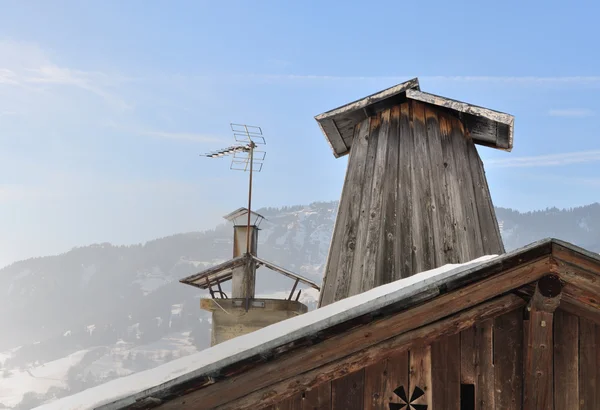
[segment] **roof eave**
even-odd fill
[[[466,127],[475,143],[493,148],[510,152],[513,146],[514,132],[514,119],[512,115],[440,96],[423,92],[420,89],[418,78],[413,79],[318,115],[314,117],[321,129],[336,158],[343,156],[349,153],[352,143],[354,128],[360,122],[393,105],[409,100],[413,100],[447,109],[457,114],[465,123]]]

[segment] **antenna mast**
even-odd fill
[[[217,158],[233,154],[230,169],[249,172],[248,205],[248,211],[246,233],[246,254],[250,254],[250,237],[251,215],[253,177],[253,172],[260,172],[265,159],[266,151],[255,151],[257,145],[267,145],[260,127],[243,124],[239,124],[231,123],[230,126],[234,136],[235,141],[245,145],[236,145],[204,155],[211,158]]]

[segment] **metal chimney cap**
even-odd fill
[[[237,223],[237,220],[241,218],[247,218],[248,212],[248,208],[242,207],[222,217],[229,221],[234,223],[234,225],[245,225],[246,221],[244,219],[243,223]],[[253,225],[258,226],[262,221],[267,219],[265,217],[251,210],[251,217],[255,219]]]

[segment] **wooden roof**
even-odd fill
[[[195,370],[164,383],[106,405],[99,409],[193,409],[197,408],[252,409],[276,403],[287,397],[309,390],[324,382],[375,363],[390,354],[420,345],[426,345],[439,337],[459,332],[482,320],[489,319],[526,305],[531,285],[549,274],[557,276],[563,284],[560,308],[600,324],[600,256],[565,242],[554,239],[547,239],[491,259],[478,261],[440,275],[420,274],[366,292],[216,346],[199,353],[208,361]],[[282,337],[277,335],[279,328],[288,329],[292,322],[307,323]],[[311,320],[311,316],[321,318],[318,327]],[[330,311],[336,315],[324,317],[322,313]],[[386,289],[396,289],[394,293],[386,293]],[[230,349],[235,352],[221,358]]]
[[[509,151],[513,148],[514,117],[511,115],[443,97],[423,92],[420,89],[418,77],[387,89],[321,114],[315,117],[327,139],[336,158],[345,155],[349,152],[354,136],[354,129],[357,124],[369,117],[407,100],[415,100],[446,109],[456,115],[463,123],[475,143],[503,150]]]

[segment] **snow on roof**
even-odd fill
[[[465,275],[497,256],[491,254],[463,264],[449,264],[390,283],[342,300],[310,312],[274,324],[254,332],[227,341],[197,353],[177,359],[152,369],[117,379],[45,405],[38,407],[39,410],[75,410],[92,409],[101,406],[103,410],[118,409],[131,404],[141,398],[151,396],[154,392],[180,384],[202,375],[213,373],[227,366],[346,321],[405,299],[437,286],[450,278]]]

